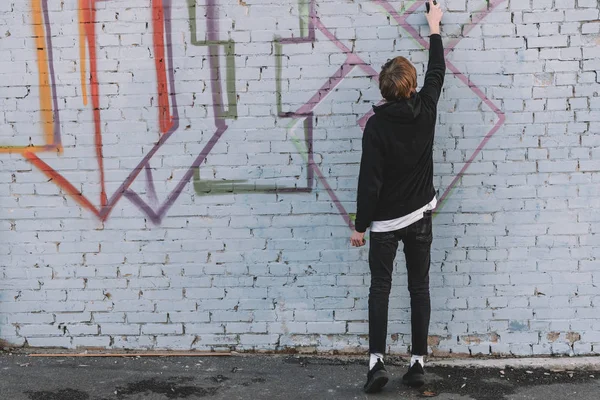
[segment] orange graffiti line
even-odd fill
[[[22,154],[26,152],[40,152],[51,151],[55,150],[62,153],[62,146],[49,145],[45,145],[41,146],[0,146],[0,154]]]
[[[89,200],[66,179],[33,153],[29,152],[24,152],[23,157],[44,173],[48,177],[52,180],[78,203],[84,208],[87,209],[100,218],[100,212]]]
[[[108,204],[108,199],[106,194],[105,175],[103,159],[103,146],[101,124],[99,84],[97,74],[96,45],[95,22],[96,10],[95,6],[96,0],[90,0],[83,8],[84,22],[89,54],[90,70],[90,80],[92,103],[95,126],[95,146],[100,175],[100,183],[101,187],[100,202],[102,208]]]
[[[160,129],[163,134],[168,132],[172,127],[173,123],[170,111],[170,106],[166,68],[164,28],[164,12],[162,0],[153,0],[152,4],[153,10],[153,26],[154,48],[158,87]]]
[[[48,61],[44,23],[42,11],[41,0],[32,0],[33,27],[37,54],[37,61],[39,74],[40,106],[41,120],[43,128],[45,141],[46,144],[52,144],[54,140],[54,119],[53,114],[51,89],[49,80]]]
[[[86,70],[86,62],[85,55],[86,57],[85,39],[86,35],[85,28],[85,17],[84,12],[85,0],[79,0],[79,34],[80,38],[79,42],[80,50],[80,65],[81,79],[82,93],[83,103],[86,107],[88,103],[87,95]]]

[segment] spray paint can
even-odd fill
[[[428,0],[426,3],[426,10],[428,14],[430,10],[430,4]],[[434,5],[437,5],[437,1],[435,0],[433,2]]]

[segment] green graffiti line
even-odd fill
[[[299,18],[300,32],[301,37],[307,37],[308,35],[310,12],[310,0],[299,0],[298,3]]]
[[[189,21],[191,36],[191,44],[198,47],[213,46],[222,47],[225,55],[225,73],[226,93],[227,101],[221,100],[221,104],[218,104],[218,118],[227,119],[237,119],[238,115],[237,103],[236,82],[235,44],[233,40],[219,41],[200,41],[197,37],[197,9],[196,0],[187,0],[188,6]],[[222,79],[221,75],[220,60],[216,59],[215,64],[217,66],[216,71],[210,71],[215,75],[210,79]],[[226,109],[223,103],[227,104]],[[223,93],[218,94],[223,97]]]
[[[200,170],[198,167],[194,172],[194,178],[193,183],[195,192],[197,195],[204,196],[208,195],[212,196],[216,195],[253,193],[270,193],[276,191],[277,187],[270,185],[263,185],[249,184],[247,180],[222,180],[218,181],[214,180],[202,180],[200,176]]]
[[[307,165],[308,170],[312,171],[311,163],[313,162],[312,149],[313,125],[313,114],[299,115],[283,111],[283,59],[285,56],[283,50],[284,45],[303,43],[314,42],[315,38],[315,27],[311,19],[314,12],[314,0],[298,0],[299,23],[300,31],[300,37],[288,39],[275,37],[273,43],[274,47],[275,67],[275,95],[277,115],[281,118],[288,118],[293,120],[286,126],[287,134],[287,139],[291,141],[299,154]],[[304,119],[304,140],[297,137],[295,132],[298,124]]]
[[[275,41],[274,45],[275,63],[275,67],[276,99],[276,107],[278,115],[282,115],[283,106],[282,103],[282,68],[283,60],[282,62],[283,52],[283,46],[279,41]]]
[[[274,185],[260,185],[249,183],[249,180],[202,180],[200,174],[200,169],[196,168],[194,172],[193,183],[195,193],[200,196],[212,195],[216,195],[254,193],[285,193],[294,192],[307,193],[313,190],[315,180],[313,171],[309,164],[312,162],[312,115],[305,119],[303,125],[305,138],[303,142],[295,136],[291,140],[294,145],[306,164],[307,176],[306,187],[296,186],[292,187],[288,186]],[[299,121],[295,121],[288,126],[288,131],[292,131]]]
[[[287,127],[287,131],[289,138],[295,147],[298,153],[303,159],[306,164],[310,164],[312,162],[311,158],[312,150],[312,131],[313,129],[312,122],[313,114],[306,116],[303,123],[304,131],[304,141],[298,138],[295,133],[296,127],[300,121],[297,119],[291,122]]]

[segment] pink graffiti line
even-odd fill
[[[448,60],[446,60],[447,67],[455,76],[469,87],[498,117],[498,121],[486,135],[454,179],[439,199],[437,211],[441,210],[450,193],[464,175],[475,159],[489,141],[499,130],[504,123],[506,119],[505,115],[500,108],[496,105],[484,94],[482,90],[470,81],[470,79]],[[416,29],[407,22],[408,17],[423,5],[426,1],[419,1],[414,4],[402,15],[398,14],[391,4],[386,0],[372,0],[377,4],[384,8],[394,19],[397,23],[425,48],[429,49],[429,43],[423,38],[419,34]],[[471,23],[465,24],[463,32],[463,36],[468,33],[498,6],[507,0],[491,0],[486,9],[474,15]],[[457,38],[452,40],[449,44],[445,46],[445,55],[449,54],[458,45],[462,38]]]

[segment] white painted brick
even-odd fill
[[[140,325],[135,324],[126,324],[104,323],[99,324],[100,330],[103,335],[140,335]]]
[[[523,13],[523,21],[526,23],[531,23],[554,22],[560,22],[565,20],[564,11],[548,11],[544,12]]]
[[[135,313],[127,313],[127,323],[166,323],[168,319],[168,314],[164,313],[148,313],[139,312]]]
[[[54,314],[54,321],[57,323],[63,323],[90,322],[92,318],[91,313],[87,312],[81,313],[58,313]]]
[[[59,348],[63,348],[68,349],[73,348],[72,340],[71,337],[28,337],[26,339],[29,346],[36,347],[41,347],[52,348],[54,347]]]
[[[107,336],[83,336],[79,337],[74,337],[72,343],[73,346],[77,348],[97,348],[104,349],[110,347],[111,338]]]
[[[565,13],[566,21],[592,21],[598,19],[599,11],[598,9],[592,10],[594,9],[583,9],[579,10],[567,10]]]
[[[183,333],[183,324],[157,324],[147,323],[142,326],[142,334],[156,335],[161,334],[159,335],[170,334],[177,335]]]
[[[179,301],[162,301],[155,304],[152,302],[148,302],[145,308],[148,311],[153,311],[155,307],[157,312],[167,312],[190,311],[195,311],[197,308],[197,303],[194,301],[183,300]],[[134,308],[127,311],[136,311]]]
[[[122,349],[143,349],[145,350],[153,348],[155,344],[153,337],[145,336],[115,336],[114,339],[113,348]],[[158,339],[162,337],[158,337]]]
[[[135,301],[131,300],[125,301],[119,301],[114,303],[112,310],[124,312],[139,311],[151,312],[154,311],[155,305],[153,302],[145,300],[139,300]]]
[[[568,39],[566,36],[562,36],[556,35],[556,36],[532,37],[527,39],[527,44],[528,48],[543,48],[547,47],[551,48],[564,47],[568,47]]]

